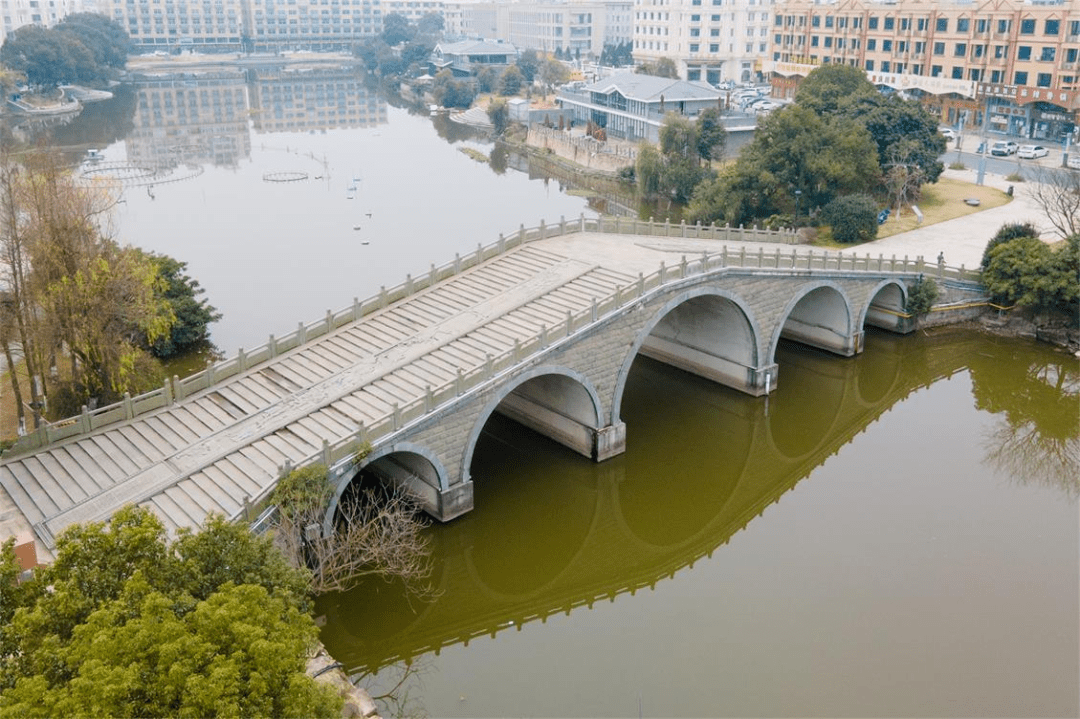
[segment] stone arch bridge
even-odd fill
[[[414,490],[431,515],[445,522],[472,509],[471,457],[485,422],[497,411],[599,462],[623,452],[627,436],[619,411],[626,378],[639,353],[753,395],[768,395],[783,379],[774,355],[782,337],[847,357],[862,351],[866,325],[904,333],[915,326],[904,310],[909,284],[925,273],[937,277],[952,308],[970,312],[982,295],[974,273],[911,260],[817,251],[790,245],[790,233],[585,218],[520,232],[420,276],[308,325],[183,380],[174,378],[161,389],[37,431],[21,440],[0,465],[0,481],[45,549],[53,548],[56,534],[71,523],[104,520],[127,502],[150,506],[171,529],[199,525],[209,513],[253,520],[283,471],[319,460],[329,466],[337,489],[325,516],[324,531],[331,531],[339,498],[361,469]],[[367,442],[372,451],[358,464],[355,451]]]

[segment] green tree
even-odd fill
[[[860,68],[840,63],[831,63],[815,68],[800,84],[794,100],[797,104],[818,114],[833,114],[857,98],[879,95],[876,89],[868,80],[865,73]]]
[[[1004,223],[988,243],[984,250],[980,266],[984,271],[989,265],[991,252],[995,247],[1015,239],[1023,237],[1039,238],[1039,230],[1030,222]]]
[[[870,95],[859,94],[841,104],[841,113],[861,123],[870,133],[877,147],[878,161],[882,168],[904,165],[909,174],[922,173],[919,184],[936,182],[945,167],[938,159],[946,148],[945,138],[937,131],[938,121],[918,101],[905,100],[896,95],[884,96],[876,92]]]
[[[523,75],[517,67],[512,65],[503,72],[500,82],[500,93],[505,96],[511,96],[516,95],[521,92],[524,81]]]
[[[535,49],[529,48],[520,53],[515,64],[527,84],[532,84],[537,76],[542,62],[541,58]]]
[[[476,74],[477,88],[481,93],[491,93],[496,89],[499,78],[499,73],[494,67],[486,66],[479,69]]]
[[[432,37],[440,37],[445,27],[445,21],[443,15],[438,12],[428,12],[419,19],[416,24],[417,33]]]
[[[139,335],[144,348],[157,358],[168,358],[209,345],[209,325],[221,319],[221,314],[203,298],[199,297],[205,292],[198,282],[186,274],[187,264],[166,255],[151,253],[146,256],[156,269],[160,282],[155,283],[156,292],[171,308],[174,320],[167,334],[163,334],[150,344],[144,335]]]
[[[37,570],[29,584],[13,585],[10,541],[0,555],[0,595],[6,600],[0,610],[6,620],[0,629],[0,717],[33,716],[338,716],[342,702],[331,689],[317,684],[304,673],[305,659],[318,634],[306,608],[307,574],[289,567],[267,538],[254,537],[243,527],[218,520],[207,525],[198,541],[186,533],[170,544],[160,521],[148,510],[129,507],[118,512],[109,524],[74,525],[58,537],[55,563]]]
[[[742,149],[732,172],[724,175],[721,188],[710,188],[707,193],[712,197],[724,196],[719,205],[711,202],[709,210],[722,212],[720,216],[697,217],[703,221],[723,220],[733,225],[745,224],[774,214],[794,214],[795,190],[801,190],[804,209],[823,206],[837,196],[861,191],[878,185],[880,174],[874,143],[867,130],[855,121],[842,117],[823,117],[800,105],[793,105],[775,111],[761,121],[752,142]],[[704,203],[698,203],[698,210],[704,210]]]
[[[646,142],[639,144],[635,165],[635,174],[639,190],[642,196],[647,199],[655,199],[660,195],[661,175],[663,168],[662,156],[656,146]]]
[[[863,194],[855,194],[839,197],[829,202],[823,209],[821,215],[824,222],[830,225],[833,239],[839,242],[849,244],[871,241],[876,237],[878,228],[877,215],[878,211],[876,202],[870,196]]]
[[[488,105],[487,112],[489,119],[493,124],[496,135],[502,135],[506,130],[509,125],[509,109],[505,100],[499,99],[493,101]]]
[[[938,298],[939,290],[936,283],[933,279],[920,276],[908,287],[908,296],[904,307],[908,313],[919,316],[928,313]]]
[[[697,148],[698,154],[702,160],[707,161],[720,159],[723,155],[726,144],[727,134],[721,120],[721,115],[718,108],[707,108],[700,113],[697,120]]]
[[[381,34],[382,39],[390,46],[394,46],[407,41],[412,40],[416,33],[416,30],[405,16],[395,12],[391,12],[383,16],[383,30]]]
[[[96,65],[114,70],[122,70],[126,65],[128,56],[132,50],[130,38],[122,26],[116,21],[101,14],[88,12],[68,14],[54,28],[59,32],[69,34],[75,38],[92,53]]]
[[[542,65],[540,71],[540,78],[542,83],[547,86],[549,91],[554,88],[562,85],[569,81],[571,74],[569,69],[564,63],[551,59],[547,59]]]
[[[990,250],[988,264],[982,274],[983,283],[997,302],[1032,308],[1040,312],[1056,309],[1068,313],[1075,323],[1080,304],[1080,235],[1073,235],[1054,249],[1036,237],[1022,236],[1000,244]]]

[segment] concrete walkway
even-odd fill
[[[1057,240],[1051,234],[1051,228],[1043,212],[1031,197],[1030,183],[1005,181],[1005,177],[986,173],[984,184],[1005,191],[1011,184],[1014,188],[1014,200],[1001,206],[924,227],[858,246],[858,252],[868,252],[874,256],[878,254],[915,257],[922,256],[928,261],[935,261],[939,253],[944,253],[946,265],[974,268],[980,264],[986,244],[1002,225],[1009,222],[1032,222],[1043,234],[1044,240]],[[976,170],[946,170],[943,176],[975,184]]]

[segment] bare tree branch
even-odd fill
[[[1080,233],[1080,172],[1063,169],[1054,169],[1039,167],[1035,173],[1035,181],[1029,185],[1028,192],[1043,211],[1047,219],[1063,238]]]

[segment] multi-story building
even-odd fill
[[[801,80],[815,67],[828,63],[844,63],[863,69],[872,83],[918,98],[947,124],[964,123],[987,131],[1055,141],[1074,130],[1080,101],[1080,1],[1064,0],[1034,3],[1017,0],[892,1],[844,0],[829,5],[793,0],[777,7],[772,36],[773,95],[791,98]]]
[[[347,68],[308,70],[286,68],[282,69],[263,69],[255,72],[249,84],[254,131],[262,133],[319,131],[346,128],[373,127],[388,122],[388,105],[375,90],[369,89],[358,74]]]
[[[91,10],[85,6],[83,0],[0,0],[0,46],[8,34],[23,26],[32,24],[44,27],[52,27],[69,14]]]
[[[383,15],[394,14],[400,15],[415,23],[425,16],[432,13],[442,15],[444,11],[444,3],[440,0],[380,0]]]
[[[633,0],[535,0],[524,2],[445,2],[445,34],[454,37],[502,39],[520,48],[552,52],[557,50],[581,57],[599,57],[605,45],[617,45],[631,40]]]
[[[136,48],[142,51],[170,51],[178,48],[211,51],[347,50],[359,40],[382,31],[382,12],[380,0],[99,0],[99,11],[120,23],[128,32]]]
[[[776,0],[635,0],[633,26],[633,57],[636,62],[653,62],[667,57],[676,63],[680,76],[690,80],[702,80],[714,85],[723,81],[750,82],[762,79],[763,63],[768,57],[769,37]]]

